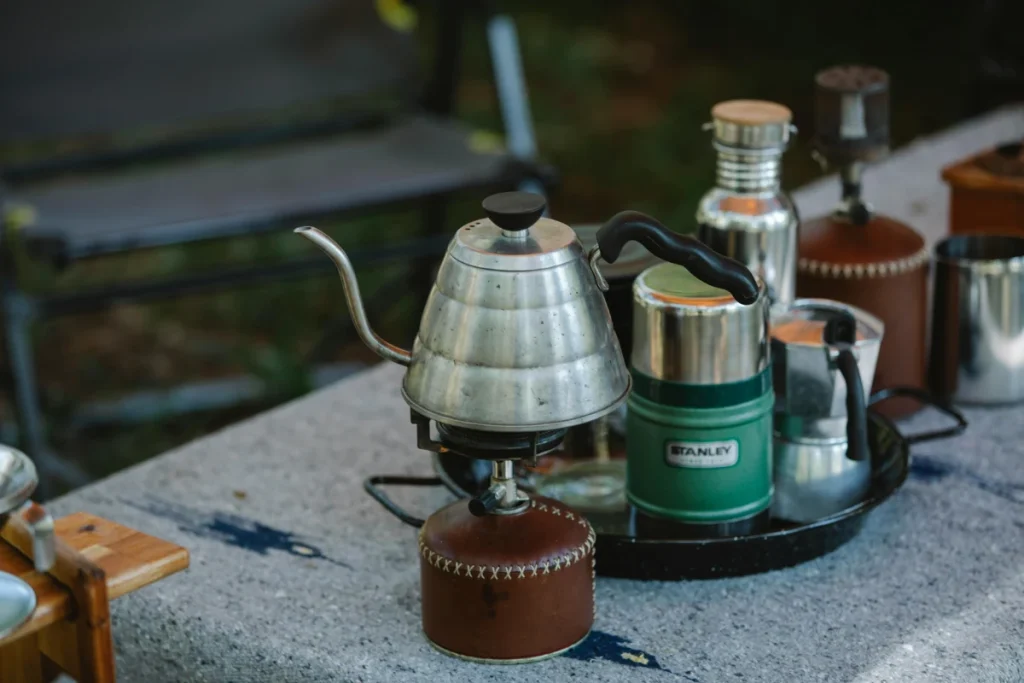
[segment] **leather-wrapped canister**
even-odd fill
[[[852,305],[881,319],[886,329],[873,385],[876,390],[899,386],[924,387],[927,343],[927,300],[929,253],[924,238],[908,225],[873,212],[861,196],[861,177],[865,164],[883,157],[888,152],[889,136],[888,111],[888,74],[876,68],[859,66],[839,66],[817,74],[815,150],[821,161],[840,168],[842,199],[834,213],[801,223],[796,294],[802,298],[828,299]],[[916,401],[896,398],[879,405],[877,410],[891,417],[908,414],[920,406]]]
[[[418,542],[421,559],[422,620],[425,635],[432,644],[447,653],[471,660],[525,662],[552,656],[571,648],[587,636],[594,620],[594,530],[584,518],[559,502],[543,497],[532,497],[524,512],[473,516],[465,500],[457,501],[431,515],[421,529]]]
[[[848,224],[833,215],[805,222],[802,226],[797,291],[803,297],[835,300],[860,308],[881,319],[885,325],[886,337],[882,344],[874,384],[876,390],[899,386],[923,387],[926,369],[928,270],[930,256],[923,238],[906,225],[886,217],[874,215],[867,224],[858,226]],[[916,402],[893,399],[879,405],[876,409],[891,415],[905,414],[916,406]]]

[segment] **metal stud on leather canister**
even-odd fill
[[[645,533],[709,537],[761,531],[767,526],[772,493],[772,410],[774,398],[769,362],[767,293],[761,282],[757,302],[743,307],[727,292],[697,280],[683,267],[664,263],[642,272],[634,286],[634,343],[632,357],[633,391],[628,402],[627,431],[627,498],[639,513],[637,523],[645,525]]]

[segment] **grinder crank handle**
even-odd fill
[[[659,258],[685,267],[696,277],[707,284],[726,290],[741,304],[750,305],[758,299],[759,291],[758,282],[748,269],[737,261],[719,254],[695,238],[675,233],[654,218],[636,211],[623,211],[612,217],[599,229],[596,238],[601,257],[608,263],[614,263],[618,258],[624,245],[630,241],[637,241]]]
[[[8,517],[7,525],[11,530],[4,533],[14,533],[14,538],[19,539],[16,547],[27,556],[31,547],[31,558],[37,572],[47,572],[52,569],[56,561],[58,540],[56,536],[53,518],[40,504],[28,500]]]
[[[838,349],[837,366],[846,384],[847,390],[846,404],[847,414],[847,456],[850,460],[863,461],[868,460],[867,406],[857,358],[853,351],[856,340],[857,321],[853,315],[847,312],[838,313],[826,323],[823,333],[823,340],[828,346]]]

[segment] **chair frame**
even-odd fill
[[[268,266],[244,267],[169,279],[134,281],[69,294],[35,295],[20,288],[15,247],[17,228],[5,213],[0,241],[0,299],[11,375],[10,382],[17,414],[17,442],[34,459],[40,472],[40,493],[44,497],[51,493],[56,479],[75,487],[91,479],[82,469],[53,451],[48,443],[36,374],[32,337],[33,325],[42,319],[107,308],[115,302],[143,302],[276,280],[297,279],[333,270],[333,264],[321,257],[311,256]],[[434,0],[430,4],[441,7],[441,20],[434,38],[435,56],[422,103],[429,113],[450,118],[454,112],[463,52],[462,32],[471,9],[482,10],[509,152],[514,162],[509,170],[508,183],[543,193],[552,180],[551,174],[538,173],[534,164],[536,147],[513,19],[473,0]],[[404,244],[371,248],[352,253],[363,264],[404,259],[415,264],[410,277],[409,290],[427,295],[434,265],[445,249],[451,235],[444,234],[447,193],[408,201],[421,210],[422,236]],[[22,169],[19,176],[99,167],[127,159],[123,157],[91,157],[68,160],[61,165]],[[377,210],[398,208],[399,204],[391,203],[381,206],[367,206],[326,214],[332,218],[345,218]],[[180,150],[156,147],[142,150],[130,157],[132,161],[157,159]],[[277,130],[255,136],[259,141],[291,136],[293,131]],[[232,148],[249,141],[244,137],[230,140]],[[0,206],[4,205],[4,189],[0,184]],[[201,150],[209,141],[189,148]]]

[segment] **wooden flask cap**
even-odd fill
[[[756,100],[731,100],[716,104],[711,111],[712,117],[719,120],[739,125],[754,126],[777,124],[788,124],[792,119],[792,111],[783,105],[768,101]]]
[[[757,100],[731,100],[716,104],[711,111],[713,122],[709,125],[714,131],[715,144],[730,148],[762,150],[763,149],[780,149],[785,147],[792,131],[792,113],[789,108],[773,102]]]

